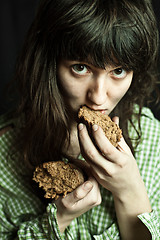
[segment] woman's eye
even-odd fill
[[[89,72],[88,68],[86,68],[88,67],[83,64],[76,64],[72,66],[72,71],[76,73],[76,74],[83,75]]]
[[[122,78],[126,77],[127,73],[127,71],[122,68],[117,68],[113,70],[112,73],[115,78]]]

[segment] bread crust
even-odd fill
[[[117,147],[120,140],[122,136],[122,131],[116,123],[114,123],[108,115],[104,114],[99,111],[92,110],[89,108],[85,106],[84,106],[80,108],[78,113],[78,117],[81,121],[87,125],[89,132],[92,135],[91,127],[95,124],[99,125],[103,130],[106,136],[112,144],[113,146]]]
[[[71,192],[76,188],[83,183],[85,179],[84,178],[83,172],[75,165],[71,163],[66,163],[62,161],[58,161],[54,162],[46,162],[37,167],[36,168],[33,175],[33,180],[37,182],[41,188],[42,187],[45,192],[44,198],[58,199],[60,195],[61,196],[65,197],[67,193]]]

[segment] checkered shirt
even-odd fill
[[[84,214],[72,221],[63,234],[61,234],[57,223],[56,213],[57,209],[54,203],[49,203],[46,207],[33,191],[29,183],[26,179],[25,174],[27,170],[23,163],[21,156],[12,147],[12,142],[16,135],[18,130],[19,121],[16,119],[10,119],[7,114],[0,117],[0,129],[5,127],[11,124],[15,126],[0,137],[0,239],[3,240],[23,239],[34,240],[88,240],[94,239],[97,240],[120,240],[120,235],[115,212],[112,194],[101,186],[102,202],[100,205],[93,208]],[[135,157],[142,177],[146,187],[152,208],[152,213],[144,213],[137,216],[145,225],[150,231],[153,240],[160,240],[160,122],[156,120],[151,112],[148,108],[144,108],[141,119],[142,135],[142,140],[136,149]],[[130,137],[135,138],[137,137],[135,129],[133,127],[129,126]],[[9,154],[11,148],[12,150],[12,155]],[[136,120],[135,123],[138,127]]]

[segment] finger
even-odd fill
[[[76,208],[76,210],[84,208],[88,207],[87,208],[89,209],[92,205],[92,207],[100,204],[101,202],[101,196],[99,188],[99,185],[95,178],[93,177],[94,176],[90,177],[88,181],[87,181],[83,184],[80,186],[70,194],[68,194],[68,199],[71,209]],[[66,200],[65,198],[64,200]]]
[[[128,153],[126,154],[132,155],[131,151],[125,140],[123,136],[122,137],[118,143],[118,147],[116,149],[105,136],[105,135],[100,133],[104,130],[102,130],[101,127],[98,126],[98,129],[96,129],[96,134],[94,136],[95,139],[97,144],[104,156],[106,156],[108,160],[112,161],[113,162],[118,163],[120,158],[119,152],[124,153]],[[94,127],[93,129],[95,129]],[[96,140],[97,139],[99,140]]]
[[[78,126],[79,132],[78,137],[79,135],[80,146],[83,153],[84,151],[85,155],[89,155],[87,154],[90,150],[91,149],[92,149],[95,155],[100,155],[97,149],[93,143],[88,133],[86,126],[84,124],[80,123]]]
[[[124,138],[123,139],[123,135],[119,143],[118,144],[118,150],[122,152],[125,152],[130,154],[131,152],[131,151]],[[119,126],[119,117],[117,116],[115,116],[111,119]]]
[[[103,165],[106,161],[106,160],[99,150],[96,148],[91,139],[89,136],[88,132],[85,125],[81,124],[80,123],[79,130],[79,136],[81,151],[86,161],[89,162],[90,165],[91,163],[96,164],[100,166],[104,166]]]
[[[101,152],[103,156],[104,156],[108,159],[107,160],[113,161],[111,162],[116,162],[116,158],[118,161],[119,157],[119,152],[111,143],[105,135],[102,129],[102,128],[97,125],[93,125],[92,130],[93,128],[93,135],[97,145]]]
[[[69,201],[71,205],[73,205],[77,202],[81,200],[86,197],[88,193],[92,190],[93,186],[92,182],[88,180],[88,181],[85,182],[77,188],[72,192],[70,194],[66,195],[65,200],[66,201],[68,200]]]
[[[93,174],[90,178],[89,176],[89,180],[87,180],[91,182],[93,187],[92,188],[89,192],[84,199],[85,203],[86,201],[87,199],[88,205],[89,206],[95,206],[100,204],[101,202],[101,196],[99,187],[99,183],[97,181],[93,176]]]
[[[92,189],[93,187],[93,183],[90,181],[86,181],[72,192],[67,194],[65,197],[59,197],[56,201],[55,199],[54,203],[61,208],[65,208],[64,207],[69,210],[70,209],[80,201],[84,199],[89,193]]]
[[[114,116],[112,119],[113,123],[114,121],[119,127],[119,117],[118,116]]]
[[[132,155],[131,151],[124,138],[123,136],[118,144],[118,147],[117,148],[120,152],[127,153],[127,154]]]

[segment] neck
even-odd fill
[[[79,156],[80,152],[80,147],[78,138],[77,123],[74,124],[73,123],[70,131],[70,136],[69,143],[67,140],[64,146],[63,153],[65,155],[72,158],[77,158]]]

